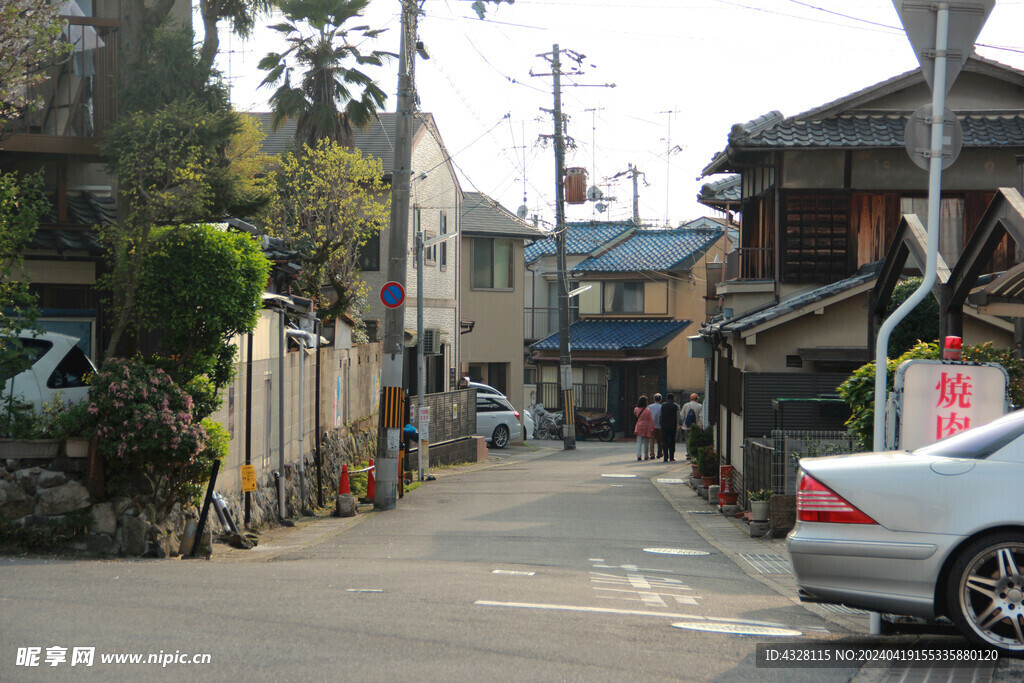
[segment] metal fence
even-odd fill
[[[476,431],[476,388],[455,391],[427,394],[424,399],[424,405],[430,407],[430,444],[439,444],[474,435]],[[409,422],[418,428],[419,402],[417,396],[409,396]]]
[[[608,409],[607,396],[607,386],[603,384],[580,384],[574,383],[572,388],[573,394],[573,403],[574,411],[593,412],[605,413]],[[537,402],[542,403],[548,411],[557,411],[560,404],[557,383],[549,382],[538,382],[536,386]]]
[[[745,505],[747,491],[769,489],[778,494],[796,495],[796,480],[799,460],[804,457],[816,457],[855,452],[855,442],[853,436],[841,431],[812,431],[774,430],[769,437],[746,439],[744,444],[742,482],[739,492],[740,503]]]

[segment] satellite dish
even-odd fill
[[[595,186],[591,186],[587,192],[587,199],[591,201],[600,201],[603,197],[603,192],[599,187]]]
[[[606,209],[607,208],[605,204],[601,203],[596,203],[595,207],[597,211],[603,213]]]
[[[527,205],[523,204],[517,209],[517,214],[520,219],[525,219],[527,215],[528,211]]]

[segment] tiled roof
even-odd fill
[[[467,192],[462,206],[461,221],[461,231],[466,234],[489,236],[520,238],[534,240],[543,237],[543,233],[507,210],[500,204],[487,195],[479,192]]]
[[[905,114],[857,114],[839,116],[827,119],[807,121],[788,119],[758,133],[733,140],[731,144],[740,148],[769,147],[904,147],[904,133],[909,116]],[[1024,115],[999,115],[967,114],[960,116],[963,132],[964,147],[1024,146]]]
[[[583,320],[573,323],[569,329],[570,348],[575,351],[619,351],[631,349],[662,348],[677,334],[691,324],[690,320],[656,320],[620,319],[618,320]],[[531,345],[532,350],[556,350],[560,348],[559,334],[556,333]]]
[[[93,230],[56,230],[41,226],[36,231],[31,241],[26,248],[30,250],[55,251],[59,254],[66,252],[84,252],[90,255],[97,256],[103,254],[105,250]]]
[[[758,326],[809,305],[837,295],[861,285],[874,281],[877,277],[883,261],[877,261],[862,266],[857,273],[849,278],[824,286],[791,295],[782,299],[778,303],[753,310],[726,321],[720,322],[715,326],[725,332],[741,332]]]
[[[675,229],[653,229],[639,230],[604,253],[584,260],[573,268],[573,272],[626,272],[670,270],[697,259],[708,248],[725,233],[723,229],[709,228],[679,228]]]
[[[742,177],[737,173],[720,180],[703,184],[697,198],[699,203],[715,208],[722,205],[739,203],[742,197]]]
[[[621,222],[593,223],[566,223],[566,253],[572,255],[588,254],[607,242],[627,231],[636,228],[630,220]],[[556,253],[556,241],[553,235],[527,245],[525,255],[528,263],[543,255],[551,255]]]

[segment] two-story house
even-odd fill
[[[703,171],[703,175],[734,174],[706,186],[697,200],[722,211],[738,208],[731,189],[739,183],[740,245],[727,267],[732,276],[718,287],[724,315],[701,332],[714,351],[709,361],[711,388],[706,414],[715,425],[722,458],[738,466],[744,439],[763,436],[777,425],[771,399],[816,397],[832,392],[855,368],[871,359],[873,300],[882,260],[889,254],[904,214],[915,214],[926,224],[928,174],[915,165],[903,145],[908,116],[932,97],[919,68],[790,118],[776,111],[730,129],[727,145]],[[953,269],[998,187],[1018,186],[1024,145],[1024,73],[972,55],[951,88],[946,105],[958,115],[963,128],[963,150],[954,164],[943,172],[939,251],[945,263]],[[999,346],[1011,345],[1012,322],[966,307],[962,333],[966,344],[992,340]],[[1014,263],[1012,243],[1006,237],[988,264],[987,272],[1002,271]],[[824,416],[809,413],[786,427],[816,428]]]
[[[460,246],[458,237],[443,241],[425,249],[422,288],[417,268],[415,235],[422,229],[424,241],[446,234],[459,234],[463,192],[432,114],[417,112],[413,124],[409,233],[407,239],[404,318],[406,348],[405,386],[414,393],[417,387],[417,297],[423,296],[426,391],[432,393],[455,388],[459,366],[461,319],[459,308]],[[386,228],[364,246],[358,263],[363,279],[369,287],[368,310],[362,314],[372,342],[383,337],[384,306],[380,299],[380,291],[388,279],[389,236]],[[394,142],[397,117],[396,113],[382,112],[367,129],[354,129],[354,146],[365,155],[380,158],[385,178],[390,181],[394,163]],[[269,113],[255,113],[267,136],[262,145],[266,153],[278,153],[291,147],[295,131],[295,120],[286,121],[275,131],[271,130]]]
[[[517,408],[524,409],[524,358],[523,351],[526,278],[523,243],[543,238],[543,233],[516,216],[485,194],[467,191],[462,207],[461,221],[462,261],[460,296],[464,326],[470,328],[462,337],[461,374],[472,380],[489,384],[506,394]]]
[[[701,227],[684,226],[676,229],[647,229],[628,223],[604,224],[568,224],[566,238],[576,255],[568,272],[572,290],[583,290],[574,300],[577,318],[569,327],[575,408],[586,413],[612,411],[629,434],[635,420],[631,409],[639,395],[672,392],[679,395],[703,391],[705,383],[704,364],[688,356],[684,330],[700,325],[717,307],[717,298],[708,292],[708,262],[723,262],[726,255],[725,228],[712,221],[697,219]],[[531,344],[531,362],[538,369],[537,396],[546,405],[555,405],[559,346],[557,326],[554,333]],[[535,261],[552,249],[545,241],[527,248],[537,254]],[[547,292],[556,292],[551,270],[545,269],[539,279],[548,284]]]

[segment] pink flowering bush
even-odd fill
[[[104,456],[110,493],[123,494],[143,477],[151,484],[157,510],[168,510],[176,503],[191,503],[200,495],[209,478],[213,462],[225,450],[218,444],[210,444],[207,432],[196,418],[194,400],[162,370],[149,365],[140,358],[131,359],[111,358],[105,364],[93,383],[88,410],[99,423],[99,452]]]

